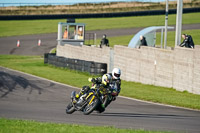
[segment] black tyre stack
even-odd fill
[[[55,56],[55,54],[45,53],[44,56],[44,64],[50,63],[48,64],[53,64]]]
[[[105,63],[91,62],[90,71],[91,74],[98,75],[102,75],[106,73],[107,73],[107,64]]]
[[[106,73],[107,73],[107,64],[105,63],[100,63],[91,61],[87,61],[83,60],[75,59],[68,58],[56,56],[55,54],[45,53],[44,56],[44,63],[47,64],[47,63],[57,67],[61,67],[70,69],[79,71],[83,72],[87,72],[93,75],[102,75]]]

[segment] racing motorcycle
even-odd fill
[[[84,113],[82,114],[88,115],[94,111],[95,110],[100,113],[104,112],[106,107],[113,101],[114,101],[116,96],[117,96],[116,85],[111,83],[109,88],[105,88],[102,86],[97,84],[93,84],[91,88],[86,91],[80,98],[76,99],[76,91],[72,91],[71,96],[71,101],[68,105],[66,109],[66,113],[68,114],[72,114],[75,111],[81,111]],[[90,87],[88,86],[83,86],[88,88]]]
[[[100,103],[99,93],[100,95],[100,93],[98,88],[92,87],[87,91],[88,92],[79,97],[81,98],[76,99],[76,91],[72,91],[71,96],[71,101],[66,108],[66,112],[67,114],[71,114],[75,111],[81,111],[84,113],[82,114],[88,115],[94,111]]]

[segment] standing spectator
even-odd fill
[[[78,29],[78,38],[79,40],[83,40],[83,27],[81,25]]]
[[[183,40],[184,38],[183,42],[178,46],[182,47],[191,48],[193,49],[194,47],[194,43],[191,35],[183,34],[182,35]]]
[[[68,31],[66,27],[63,35],[63,39],[68,39]]]
[[[102,39],[100,43],[100,47],[101,49],[103,44],[104,45],[109,47],[109,40],[107,39],[105,34],[104,34]]]
[[[140,46],[148,46],[146,40],[146,38],[145,37],[141,35],[140,38],[141,43]]]

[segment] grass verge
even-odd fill
[[[59,124],[55,123],[39,122],[35,121],[19,120],[12,120],[1,118],[0,119],[0,133],[41,133],[39,132],[46,133],[87,133],[98,133],[103,131],[105,133],[166,133],[168,132],[154,131],[135,130],[131,129],[120,129],[112,127],[98,126],[88,126],[84,125],[68,124]]]
[[[46,65],[42,62],[44,62],[43,58],[39,56],[27,56],[5,55],[0,55],[0,66],[2,66],[21,71],[52,80],[63,83],[78,87],[82,87],[84,85],[90,85],[90,84],[87,80],[90,75],[86,73],[79,72],[70,70],[68,69],[58,68],[48,65]],[[175,90],[171,88],[152,86],[154,85],[146,85],[139,83],[132,82],[122,81],[122,90],[120,94],[121,95],[139,99],[144,100],[160,103],[172,105],[189,108],[196,109],[200,110],[200,95],[197,95],[186,92],[180,92]]]
[[[105,18],[101,18],[81,19],[77,19],[76,22],[79,23],[85,23],[86,25],[86,29],[89,30],[97,30],[110,29],[129,28],[140,27],[157,26],[164,25],[165,23],[165,16],[163,15],[157,15],[153,16],[143,16],[125,17]],[[59,19],[55,20],[26,20],[6,21],[0,21],[0,37],[7,36],[25,35],[32,34],[53,33],[57,32],[58,22],[66,22],[66,20],[64,19]],[[200,17],[196,17],[200,15],[200,13],[189,13],[187,14],[183,14],[183,24],[189,24],[200,23]],[[173,15],[169,15],[168,24],[171,25],[175,25],[176,21],[176,16],[174,13]]]

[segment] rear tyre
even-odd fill
[[[112,101],[108,95],[105,99],[104,103],[105,107],[106,108]]]
[[[96,109],[97,112],[100,113],[104,112],[105,110],[106,109],[100,106],[102,105],[99,105]]]
[[[66,112],[67,114],[71,114],[75,111],[75,107],[71,104],[73,103],[69,103],[67,107],[66,108]]]

